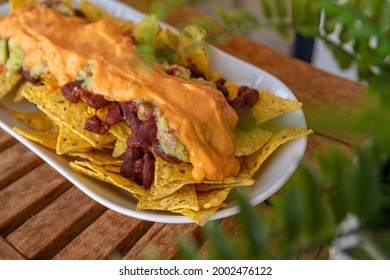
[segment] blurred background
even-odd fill
[[[247,36],[256,41],[266,46],[286,55],[290,55],[305,60],[318,68],[331,73],[354,81],[358,81],[358,76],[356,66],[345,70],[339,67],[328,47],[321,40],[308,38],[304,38],[298,35],[296,36],[284,37],[274,28],[260,28],[255,31],[248,33]],[[198,9],[205,14],[213,17],[215,16],[214,9],[219,6],[224,8],[227,10],[242,8],[247,9],[253,13],[262,21],[264,18],[264,13],[262,12],[262,8],[258,0],[215,0],[211,1],[203,1],[199,4]]]

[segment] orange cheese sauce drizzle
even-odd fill
[[[217,89],[199,82],[185,80],[166,74],[160,65],[146,66],[136,53],[135,47],[131,41],[115,23],[107,20],[101,20],[95,23],[85,23],[81,18],[63,16],[51,9],[41,8],[23,7],[0,21],[0,37],[5,38],[13,38],[25,53],[24,64],[29,68],[41,62],[46,61],[50,73],[57,79],[59,87],[73,81],[76,76],[86,65],[93,64],[94,68],[92,88],[94,93],[103,94],[106,99],[119,102],[128,101],[139,98],[151,101],[157,105],[161,114],[168,120],[170,127],[174,129],[178,138],[187,149],[193,168],[192,176],[196,180],[213,180],[220,181],[229,176],[237,174],[240,168],[239,162],[234,155],[233,134],[238,118],[236,113],[228,104],[223,96]]]

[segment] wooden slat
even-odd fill
[[[153,223],[131,218],[111,210],[108,210],[92,224],[55,256],[54,259],[74,259],[83,260],[87,259],[91,260],[96,259],[105,259],[118,256],[121,256],[131,248],[147,231],[153,224]]]
[[[191,235],[195,237],[199,234],[200,227],[194,224],[164,224],[156,223],[149,230],[134,246],[129,252],[124,255],[123,259],[149,259],[154,253],[161,254],[164,258],[169,259],[173,259],[177,257],[178,249],[178,242],[182,236],[189,236]]]
[[[15,179],[19,178],[35,167],[42,163],[42,160],[33,153],[27,149],[23,144],[17,143],[11,147],[1,152],[0,153],[0,189],[14,181]]]
[[[52,257],[106,210],[104,207],[89,198],[75,187],[73,187],[65,193],[43,210],[8,236],[7,240],[27,257],[30,259],[47,259]]]
[[[8,243],[1,237],[0,238],[0,260],[21,260],[25,259],[19,252]]]
[[[33,215],[43,208],[70,187],[70,183],[62,176],[53,169],[48,164],[42,164],[24,176],[2,190],[0,192],[0,230],[5,236],[22,223],[29,217]]]
[[[0,129],[0,151],[2,151],[7,148],[16,143],[16,139],[15,139],[10,135],[4,131],[5,130]]]

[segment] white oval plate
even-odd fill
[[[165,223],[193,223],[189,218],[179,215],[136,210],[136,200],[129,194],[119,189],[75,172],[69,166],[69,157],[59,156],[54,152],[30,141],[13,132],[12,127],[16,126],[28,130],[23,124],[14,118],[10,112],[13,110],[25,112],[35,110],[35,106],[27,102],[13,103],[11,98],[6,98],[0,102],[0,127],[17,139],[40,157],[86,194],[96,201],[109,208],[125,215],[144,220]],[[304,154],[306,147],[307,137],[302,137],[288,142],[279,148],[263,165],[260,172],[255,176],[256,183],[249,188],[250,201],[254,206],[268,198],[282,187],[295,171]],[[278,79],[266,72],[217,49],[211,47],[210,56],[210,64],[212,71],[221,71],[224,77],[230,81],[269,91],[274,94],[287,99],[296,100],[294,94]],[[98,5],[114,16],[135,21],[139,21],[145,16],[124,4],[116,1],[96,0],[90,1]],[[300,109],[278,117],[275,121],[278,125],[288,127],[307,127],[303,111]],[[220,219],[239,213],[239,207],[230,202],[227,207],[214,214],[210,220]],[[0,8],[0,16],[9,13],[9,4],[2,4]]]

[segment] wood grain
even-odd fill
[[[43,162],[42,160],[29,150],[23,145],[18,143],[3,151],[0,154],[0,189],[22,176]]]
[[[78,236],[54,257],[54,259],[106,259],[118,256],[122,256],[142,237],[153,224],[153,223],[132,218],[123,215],[111,210],[107,210],[106,212],[87,228]]]
[[[50,259],[76,236],[105,211],[103,206],[93,201],[75,187],[73,187],[65,193],[43,210],[29,220],[9,235],[6,240],[11,243],[27,257],[30,259]]]
[[[3,239],[5,238],[0,237],[0,260],[22,260],[26,258],[20,254],[16,249],[5,240]]]
[[[149,230],[134,246],[128,253],[123,256],[124,259],[138,260],[143,259],[148,259],[157,254],[162,256],[166,259],[174,259],[177,257],[178,249],[178,243],[183,236],[187,236],[192,235],[195,239],[199,233],[200,227],[196,225],[192,224],[165,224],[155,223]]]
[[[5,236],[51,202],[70,187],[70,183],[56,171],[46,164],[42,164],[24,176],[0,191],[0,230]]]
[[[10,135],[3,130],[0,130],[0,151],[2,151],[14,144],[16,143],[16,139],[15,139]]]

